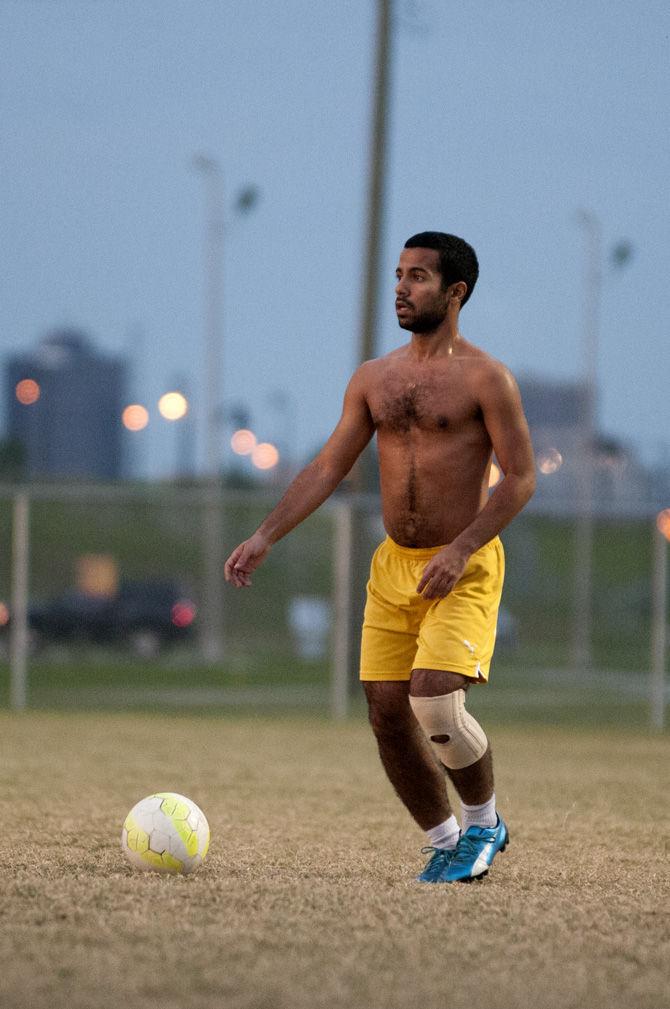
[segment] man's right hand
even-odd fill
[[[224,571],[225,579],[236,587],[247,587],[251,585],[251,574],[264,560],[270,550],[271,544],[258,532],[239,545],[231,554],[225,564]]]

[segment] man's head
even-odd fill
[[[414,236],[405,243],[396,272],[396,310],[400,327],[416,333],[429,333],[438,328],[450,312],[455,312],[456,319],[461,306],[468,300],[478,276],[478,263],[473,249],[458,237],[438,232],[425,232]]]
[[[451,285],[462,280],[466,285],[467,290],[461,301],[461,307],[466,303],[470,296],[477,280],[479,272],[479,266],[475,251],[469,244],[459,237],[441,232],[427,231],[413,236],[407,240],[404,247],[408,249],[417,248],[425,248],[434,250],[438,253],[439,267],[442,278],[442,286],[445,290]]]

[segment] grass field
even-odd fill
[[[598,730],[499,725],[491,732],[497,763],[499,804],[509,820],[512,842],[487,879],[471,886],[425,887],[412,881],[423,862],[421,833],[409,820],[384,779],[371,736],[362,719],[338,725],[311,717],[202,717],[181,715],[28,713],[0,715],[2,747],[2,865],[0,1005],[5,1009],[116,1009],[120,1005],[150,1009],[311,1009],[321,1007],[512,1009],[538,1005],[545,1009],[667,1009],[669,906],[667,795],[668,739],[620,729]],[[122,819],[137,799],[159,788],[185,792],[205,809],[213,831],[211,854],[201,871],[188,879],[137,874],[124,862],[118,843]]]

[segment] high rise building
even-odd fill
[[[14,355],[5,362],[5,376],[7,415],[7,435],[23,447],[26,477],[34,478],[47,477],[51,478],[74,477],[108,480],[120,477],[123,472],[123,428],[121,422],[127,367],[125,360],[98,354],[86,335],[76,329],[61,329],[48,334],[32,353]]]

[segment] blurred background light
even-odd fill
[[[264,442],[256,445],[252,452],[252,462],[255,467],[262,470],[266,470],[274,468],[279,463],[279,453],[277,448],[273,444]]]
[[[170,391],[161,396],[158,403],[158,408],[161,415],[164,419],[171,421],[175,421],[184,417],[188,412],[189,405],[185,396],[181,393],[177,391]]]
[[[252,453],[257,446],[257,440],[255,434],[248,429],[243,428],[235,431],[232,436],[230,442],[233,452],[239,455],[248,455]]]
[[[656,522],[658,530],[666,539],[670,540],[670,508],[662,510],[658,515]]]
[[[176,627],[183,628],[190,626],[194,621],[196,614],[196,608],[192,602],[188,600],[180,600],[171,607],[171,621]]]
[[[563,465],[563,458],[560,452],[554,448],[550,448],[538,456],[537,462],[538,468],[543,475],[550,475],[556,472]]]
[[[41,392],[39,384],[33,379],[27,378],[18,382],[15,388],[16,399],[23,405],[31,405],[39,400]]]
[[[146,427],[149,421],[149,415],[147,409],[140,404],[130,404],[123,409],[122,418],[122,423],[129,431],[134,432],[140,431]]]

